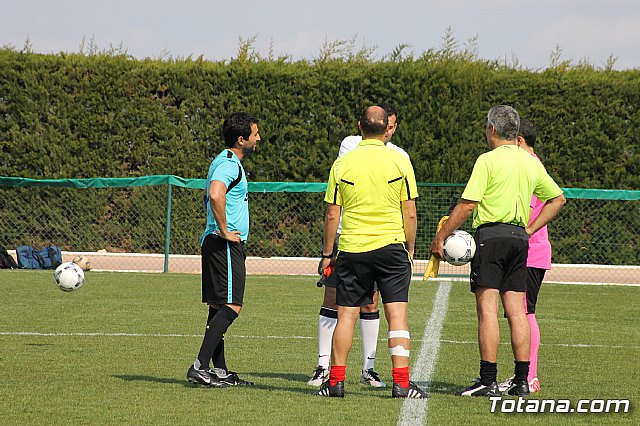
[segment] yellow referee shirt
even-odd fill
[[[336,160],[331,169],[325,198],[325,202],[342,206],[342,230],[339,242],[339,251],[357,253],[371,251],[391,244],[405,242],[405,237],[401,206],[401,202],[418,197],[414,171],[409,158],[394,149],[385,146],[382,141],[375,139],[365,139],[356,148]]]
[[[474,166],[471,176],[461,197],[467,200],[479,202],[474,212],[473,221],[474,228],[487,223],[505,223],[524,227],[529,223],[530,209],[530,200],[532,194],[544,202],[564,193],[548,174],[541,162],[522,149],[514,145],[502,145],[478,157]]]

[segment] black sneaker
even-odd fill
[[[329,379],[322,384],[320,390],[316,394],[317,396],[328,397],[335,397],[344,398],[344,381],[337,382],[335,386],[330,386]]]
[[[526,380],[524,381],[514,381],[511,386],[507,391],[507,394],[513,396],[518,396],[522,397],[530,395],[529,385]]]
[[[228,385],[220,381],[216,376],[211,374],[205,370],[200,370],[196,369],[192,364],[187,372],[187,378],[189,382],[196,384],[212,387],[227,387]]]
[[[461,391],[457,392],[457,396],[498,396],[502,394],[498,390],[496,381],[487,386],[483,385],[478,381],[473,384],[469,387]]]
[[[423,390],[418,387],[413,381],[409,381],[409,386],[406,388],[401,387],[398,383],[394,382],[392,389],[392,398],[398,398],[421,399],[425,399],[429,397],[427,393]]]
[[[252,386],[256,383],[244,380],[240,378],[236,372],[230,371],[226,371],[226,376],[221,373],[220,370],[209,370],[209,375],[216,376],[219,381],[229,386]]]

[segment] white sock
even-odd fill
[[[378,311],[374,313],[360,313],[360,325],[362,341],[363,365],[363,370],[374,369],[374,365],[375,361],[380,320]]]
[[[337,323],[337,311],[335,310],[322,307],[320,311],[318,327],[318,365],[328,369],[329,367],[333,334]]]

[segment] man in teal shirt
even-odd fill
[[[256,118],[244,112],[238,112],[230,115],[223,123],[223,135],[226,147],[211,163],[208,174],[206,203],[207,213],[207,222],[205,230],[200,240],[202,257],[202,302],[208,304],[209,310],[205,334],[198,356],[187,372],[187,379],[193,383],[211,387],[222,387],[240,385],[252,385],[254,383],[240,379],[236,373],[227,369],[224,351],[224,334],[238,316],[242,308],[246,274],[245,260],[246,252],[244,247],[249,231],[248,184],[241,160],[246,156],[254,152],[260,139]],[[208,368],[212,360],[214,368]]]
[[[470,178],[460,200],[443,226],[434,239],[431,248],[432,254],[442,259],[444,239],[463,224],[472,213],[477,250],[471,264],[471,291],[475,293],[478,322],[478,334],[480,353],[480,380],[457,394],[464,396],[495,396],[499,394],[496,381],[497,369],[497,353],[500,340],[498,320],[498,303],[501,298],[511,331],[511,339],[515,362],[515,377],[511,388],[507,391],[509,395],[523,396],[530,394],[527,379],[529,364],[530,331],[524,310],[523,301],[526,284],[526,267],[528,247],[528,237],[552,220],[558,213],[566,201],[562,191],[547,173],[542,164],[524,150],[518,147],[516,141],[520,120],[518,112],[508,106],[495,106],[489,111],[486,129],[486,137],[491,151],[481,155],[476,161]],[[547,203],[535,220],[529,226],[530,202],[532,194]]]

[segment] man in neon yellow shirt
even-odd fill
[[[392,398],[426,398],[428,394],[408,380],[409,349],[410,338],[407,319],[407,305],[417,224],[415,199],[418,195],[414,172],[410,161],[407,157],[385,145],[385,134],[388,128],[388,116],[384,109],[378,106],[366,108],[360,119],[359,124],[363,138],[358,147],[337,159],[331,168],[325,200],[328,204],[325,220],[321,269],[326,268],[330,262],[342,206],[342,231],[339,243],[335,271],[337,280],[336,297],[338,308],[338,319],[333,336],[329,380],[323,383],[318,395],[328,397],[343,397],[346,365],[353,338],[353,330],[362,306],[372,303],[375,281],[383,301],[385,314],[389,324],[389,346],[393,367],[392,373],[393,379]]]
[[[491,151],[481,155],[476,161],[470,178],[460,200],[432,243],[431,253],[443,259],[443,240],[461,225],[472,214],[477,249],[471,265],[471,291],[475,293],[478,322],[478,334],[480,354],[480,380],[457,394],[464,396],[495,396],[499,394],[496,381],[497,369],[497,353],[500,340],[498,320],[498,303],[501,298],[511,331],[511,339],[515,362],[515,377],[512,385],[507,391],[508,395],[524,396],[530,394],[527,379],[529,366],[530,332],[523,305],[523,299],[526,285],[528,238],[556,216],[566,201],[562,191],[548,174],[540,162],[518,146],[516,140],[520,122],[519,114],[511,107],[502,105],[491,108],[488,114],[486,137]],[[529,205],[532,194],[546,203],[537,218],[528,226],[530,211]]]

